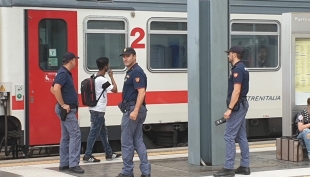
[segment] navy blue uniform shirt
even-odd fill
[[[146,91],[147,85],[147,79],[146,75],[141,67],[136,63],[136,64],[131,67],[126,73],[126,75],[124,79],[124,84],[122,93],[123,97],[123,102],[124,100],[129,101],[136,101],[138,96],[138,91],[137,89],[141,88],[145,88]],[[143,105],[145,105],[145,101],[144,100]]]
[[[241,83],[241,90],[240,97],[238,98],[245,97],[246,97],[249,90],[249,74],[245,66],[242,62],[238,61],[232,68],[231,71],[230,76],[228,80],[228,97],[230,98],[232,93],[234,89],[234,84],[237,83]]]
[[[63,66],[61,66],[57,73],[57,74],[52,85],[53,86],[55,85],[53,84],[58,84],[62,86],[61,89],[61,91],[64,103],[68,105],[76,105],[78,102],[78,95],[74,86],[72,75],[70,71],[66,68]]]

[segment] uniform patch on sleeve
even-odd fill
[[[138,78],[137,76],[135,79],[136,82],[139,82],[140,80],[139,76]]]
[[[238,73],[234,73],[233,75],[235,78],[238,77]]]
[[[303,120],[303,116],[301,115],[299,115],[298,118],[298,120]]]

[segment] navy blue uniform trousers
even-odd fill
[[[72,167],[79,166],[80,161],[81,141],[81,134],[80,129],[76,115],[77,109],[71,109],[65,121],[60,121],[61,123],[61,133],[60,150],[59,148],[60,154],[60,167],[69,166],[70,168]],[[60,115],[61,110],[59,108],[59,104],[56,104],[55,108],[55,112],[60,120]]]
[[[224,168],[229,169],[234,169],[234,164],[236,153],[236,148],[235,144],[237,141],[241,150],[241,159],[240,166],[247,167],[249,167],[249,148],[246,131],[246,121],[245,117],[249,107],[248,101],[244,101],[244,104],[240,103],[240,107],[238,111],[234,112],[231,113],[230,117],[226,122],[226,126],[225,130],[224,137],[226,144],[226,161],[224,167]]]
[[[122,174],[127,175],[133,175],[133,171],[134,165],[133,160],[134,154],[134,150],[136,150],[138,154],[140,161],[140,169],[142,174],[146,175],[151,174],[151,166],[148,161],[147,150],[146,152],[146,147],[143,140],[143,124],[146,118],[147,112],[147,111],[146,107],[142,105],[140,109],[137,117],[136,120],[134,120],[130,119],[130,114],[133,110],[135,106],[130,106],[130,110],[123,114],[121,126],[121,136],[122,152],[123,166],[122,170]]]

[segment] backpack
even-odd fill
[[[81,91],[82,103],[87,106],[92,107],[96,106],[98,101],[105,90],[104,88],[101,94],[97,100],[96,98],[95,83],[95,79],[101,75],[96,76],[92,75],[88,78],[84,79],[81,83]]]
[[[292,136],[297,137],[299,133],[298,126],[298,118],[300,114],[301,116],[302,111],[300,111],[294,115],[291,122],[292,127],[291,125],[292,131]]]

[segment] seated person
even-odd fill
[[[309,117],[310,111],[310,98],[308,98],[307,101],[307,107],[302,110],[301,110],[300,114],[297,119],[298,123],[298,129],[299,133],[297,137],[297,138],[302,139],[304,140],[308,153],[308,157],[310,160],[310,115]]]
[[[269,58],[268,60],[267,53],[267,48],[265,46],[261,46],[259,49],[258,58],[258,64],[257,62],[258,67],[270,67]]]

